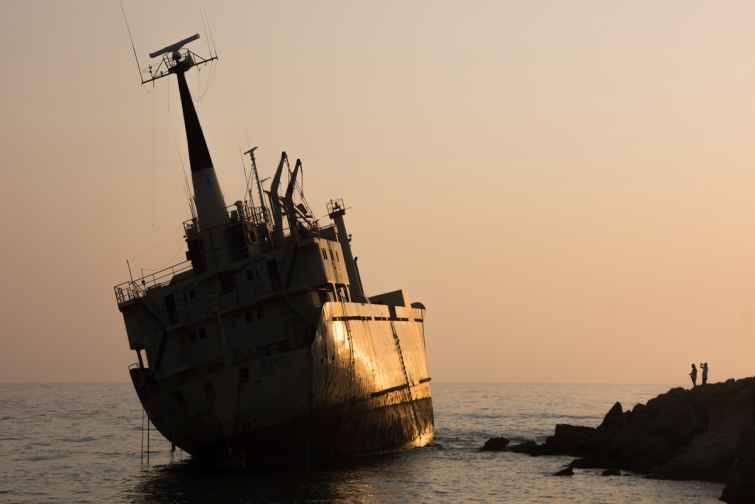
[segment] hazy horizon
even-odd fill
[[[468,382],[460,381],[456,382],[438,381],[433,380],[431,384],[437,386],[455,385],[464,386],[491,386],[495,385],[508,386],[568,386],[591,387],[661,387],[670,389],[677,388],[691,388],[683,383],[621,383],[599,382],[482,382]],[[125,380],[103,381],[53,381],[49,382],[39,381],[0,381],[0,385],[39,385],[44,386],[67,385],[116,385],[133,386],[130,380],[127,376]],[[644,401],[652,399],[649,395]],[[659,393],[664,393],[667,391],[662,389]],[[709,382],[710,385],[716,382]],[[723,382],[727,380],[720,380]]]
[[[403,288],[428,307],[426,328],[431,376],[436,383],[549,383],[688,384],[689,363],[710,362],[712,382],[755,374],[755,146],[755,66],[752,59],[754,4],[674,1],[619,4],[596,1],[552,2],[304,2],[158,3],[123,0],[143,67],[150,52],[203,29],[199,8],[206,9],[221,60],[188,77],[227,203],[242,197],[241,151],[257,144],[259,168],[269,176],[282,150],[304,162],[304,188],[317,216],[324,214],[328,198],[343,197],[350,208],[346,218],[368,294]],[[0,101],[4,234],[0,271],[7,285],[0,297],[4,349],[0,354],[0,382],[126,382],[133,360],[111,286],[128,279],[127,258],[136,273],[166,267],[184,258],[181,222],[188,217],[184,181],[187,153],[174,78],[141,88],[118,2],[3,2],[0,36],[7,72]],[[194,48],[206,53],[205,37]]]

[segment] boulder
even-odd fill
[[[541,445],[532,440],[528,440],[516,445],[510,446],[508,450],[512,452],[519,453],[528,454],[532,456],[536,456],[543,455],[545,452],[543,445]]]
[[[573,476],[574,474],[573,468],[572,465],[569,465],[564,468],[560,470],[553,474],[555,476]]]
[[[554,436],[548,437],[543,449],[546,452],[579,456],[589,451],[593,446],[596,440],[596,429],[588,427],[567,425],[568,424],[558,424],[555,428]]]
[[[737,450],[736,457],[726,481],[726,485],[720,498],[723,501],[729,504],[742,504],[755,502],[755,427],[750,426],[746,429],[741,438]]]
[[[510,441],[510,440],[504,437],[495,437],[487,440],[484,445],[481,449],[481,451],[505,451]]]
[[[605,416],[599,428],[602,430],[614,430],[619,429],[626,424],[628,417],[624,415],[623,409],[620,402],[616,402]]]

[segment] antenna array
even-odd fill
[[[200,14],[207,38],[208,57],[204,57],[189,49],[184,46],[201,38],[198,33],[162,48],[149,54],[150,58],[162,57],[157,66],[148,65],[145,79],[145,73],[139,61],[132,32],[129,25],[123,2],[121,2],[121,9],[128,34],[140,79],[142,85],[152,82],[178,71],[185,71],[192,67],[211,62],[219,59],[210,26],[204,11],[200,9]]]

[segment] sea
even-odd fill
[[[146,433],[142,428],[142,410],[130,383],[118,384],[0,384],[0,503],[260,503],[393,502],[604,503],[717,503],[723,484],[651,480],[638,475],[602,476],[599,470],[576,470],[572,478],[551,475],[572,460],[568,457],[536,457],[506,452],[482,452],[478,450],[491,436],[505,436],[512,440],[545,439],[558,423],[596,426],[617,399],[626,408],[645,401],[670,388],[663,385],[512,384],[433,384],[436,436],[432,445],[408,452],[370,457],[309,471],[206,472],[181,450],[171,453],[169,443],[152,429],[149,436],[149,464],[146,459]]]

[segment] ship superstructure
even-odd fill
[[[195,456],[249,463],[288,460],[304,454],[319,459],[421,446],[433,438],[433,414],[424,329],[425,307],[420,303],[411,303],[405,289],[369,296],[365,292],[344,218],[347,209],[340,199],[328,203],[329,224],[320,226],[300,192],[302,163],[297,159],[292,170],[284,151],[267,191],[263,190],[252,148],[249,152],[253,185],[246,198],[227,207],[184,74],[194,66],[213,60],[204,59],[184,47],[196,35],[150,55],[162,60],[147,82],[175,74],[185,122],[196,214],[183,225],[187,246],[186,261],[115,287],[116,302],[124,318],[130,348],[136,352],[138,362],[129,367],[132,380],[151,422],[171,442]]]

